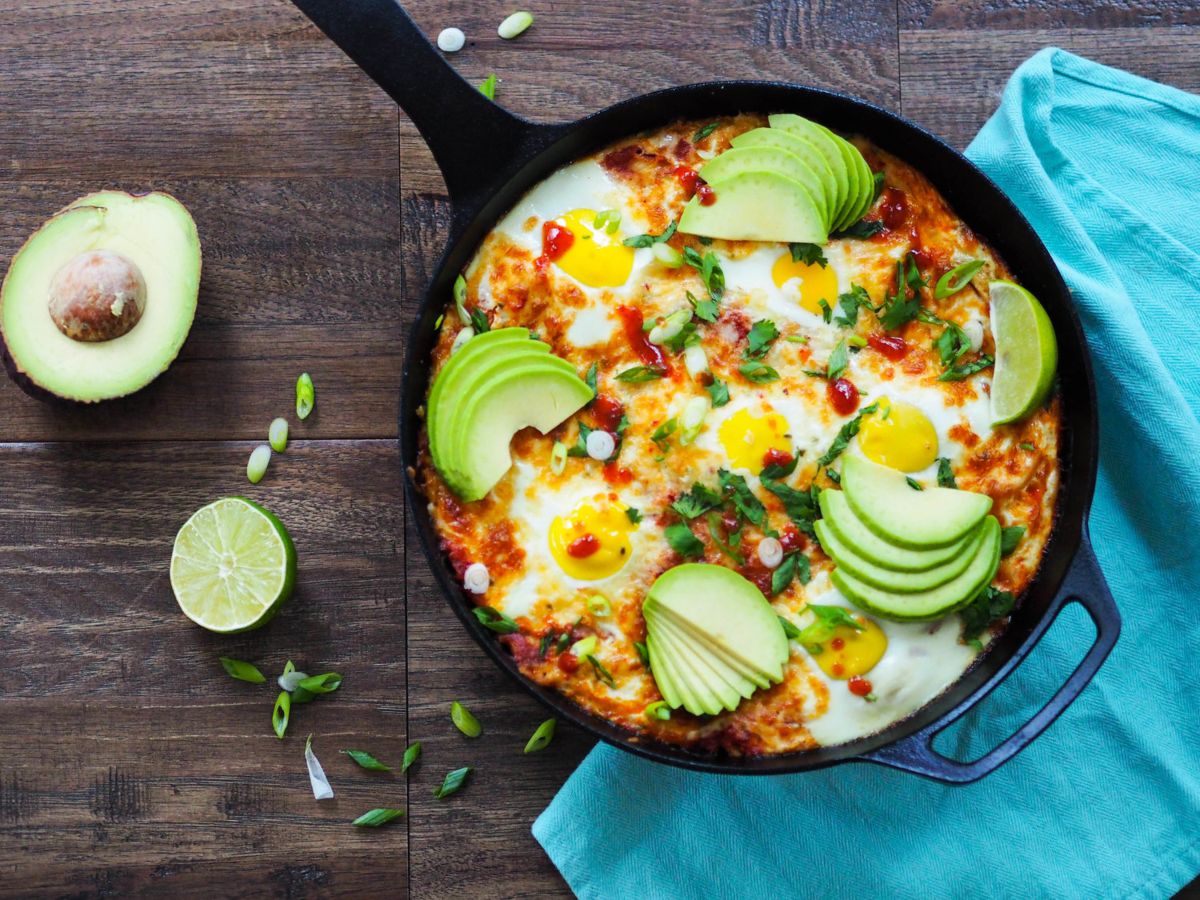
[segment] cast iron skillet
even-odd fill
[[[410,474],[406,477],[408,503],[433,571],[450,606],[491,658],[550,708],[606,742],[652,760],[701,771],[740,774],[780,774],[811,770],[846,761],[876,762],[949,783],[969,783],[993,771],[1033,741],[1073,701],[1103,663],[1119,636],[1120,618],[1090,545],[1086,522],[1095,483],[1098,441],[1095,393],[1088,350],[1067,289],[1046,249],[1022,215],[988,178],[954,150],[917,126],[866,102],[824,90],[770,82],[712,82],[673,88],[633,98],[570,124],[540,125],[512,116],[456,75],[394,0],[292,0],[315,23],[406,111],[421,132],[443,173],[453,207],[448,246],[423,299],[408,341],[399,423],[403,466],[410,473],[416,465],[420,420],[416,411],[424,402],[436,321],[451,294],[453,280],[495,222],[529,189],[564,164],[621,137],[683,118],[710,118],[747,111],[799,113],[843,132],[858,133],[922,170],[972,229],[986,238],[1048,310],[1059,341],[1059,367],[1064,419],[1057,520],[1040,569],[1006,630],[977,665],[936,700],[882,732],[847,744],[767,758],[723,758],[698,755],[675,746],[641,740],[522,676],[511,657],[470,613],[472,607],[444,558],[427,507]],[[1096,638],[1083,660],[1051,700],[1020,729],[984,756],[970,763],[950,759],[933,750],[932,739],[994,689],[1027,656],[1064,607],[1074,601],[1084,606],[1096,628]]]

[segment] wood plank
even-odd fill
[[[512,111],[540,121],[570,120],[629,96],[662,87],[717,78],[778,79],[832,87],[894,106],[899,102],[894,4],[883,0],[802,4],[740,0],[722,4],[682,3],[665,13],[661,7],[628,3],[589,8],[585,26],[563,10],[540,13],[533,28],[514,43],[495,39],[496,8],[480,0],[466,0],[449,5],[433,0],[405,3],[429,36],[452,24],[468,32],[468,48],[449,59],[473,83],[496,71],[501,79],[496,100]],[[553,745],[537,755],[523,755],[524,742],[549,713],[497,670],[467,636],[439,594],[414,532],[409,532],[406,571],[409,601],[409,728],[426,747],[426,760],[412,785],[410,822],[411,892],[419,896],[562,897],[570,891],[529,833],[531,824],[592,745],[591,738],[561,722]],[[449,211],[440,176],[410,121],[401,119],[402,237],[404,320],[410,322],[442,249]],[[456,732],[447,717],[451,700],[463,701],[484,723],[484,736],[472,742]],[[478,766],[462,794],[439,802],[430,795],[447,770],[461,765]]]
[[[337,751],[363,748],[397,763],[406,744],[401,486],[395,442],[322,442],[292,444],[257,487],[247,485],[242,471],[248,443],[0,446],[7,487],[0,504],[0,626],[6,637],[0,670],[5,689],[0,709],[0,896],[204,893],[221,884],[221,896],[302,896],[313,890],[345,896],[395,896],[407,873],[406,824],[371,833],[353,829],[347,823],[366,808],[407,803],[404,778],[364,772]],[[260,631],[234,636],[209,635],[184,619],[171,595],[166,569],[175,530],[198,505],[233,491],[248,494],[276,511],[288,525],[299,550],[298,590],[276,619]],[[288,738],[279,742],[269,728],[276,687],[235,682],[220,671],[219,654],[254,661],[273,679],[289,657],[307,672],[340,671],[346,682],[337,695],[295,708]],[[303,760],[303,739],[309,732],[338,796],[320,804],[311,798]]]
[[[1040,0],[1033,2],[1018,0],[899,0],[900,29],[905,30],[923,29],[980,30],[1014,29],[1018,30],[1083,28],[1094,29],[1142,28],[1200,24],[1200,7],[1192,0],[1127,0],[1099,2],[1092,0]]]
[[[174,193],[193,211],[206,256],[196,322],[178,361],[149,388],[129,398],[92,407],[43,404],[28,397],[6,379],[0,379],[0,440],[264,439],[268,422],[294,407],[294,381],[301,371],[310,371],[318,389],[317,413],[294,431],[307,438],[394,437],[401,361],[398,180],[392,178],[270,179],[148,178],[113,181],[113,185],[133,190],[162,189]],[[0,181],[7,203],[0,207],[0,256],[10,256],[46,216],[94,186],[72,179]]]
[[[1016,67],[1040,48],[1055,45],[1100,62],[1191,91],[1200,91],[1200,28],[1139,28],[1135,30],[1104,29],[964,30],[900,31],[903,113],[958,147],[965,147],[998,105],[1003,87]]]

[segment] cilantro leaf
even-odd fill
[[[1009,615],[1015,604],[1015,597],[1012,593],[989,586],[974,600],[960,612],[963,624],[963,640],[969,642],[980,637],[991,621]]]
[[[956,480],[949,459],[941,456],[938,460],[937,480],[939,487],[952,488],[957,488]]]
[[[474,308],[469,312],[470,323],[477,335],[490,331],[490,323],[485,313],[478,308]]]
[[[799,628],[788,619],[783,616],[777,616],[780,622],[785,634],[788,639],[797,639],[801,632]]]
[[[720,515],[716,511],[708,513],[706,519],[710,536],[714,544],[726,555],[739,565],[745,565],[745,558],[736,549],[731,536],[731,540],[727,543],[722,535],[723,529]],[[735,532],[738,544],[740,544],[740,532]]]
[[[705,322],[712,323],[716,323],[719,313],[719,307],[718,302],[712,299],[702,300],[697,299],[689,290],[686,294],[686,298],[692,307],[695,317]]]
[[[639,510],[633,507],[628,507],[624,512],[631,523],[636,524],[640,523],[643,517]]]
[[[586,444],[588,435],[594,430],[584,423],[579,421],[578,428],[578,434],[576,444],[568,449],[567,454],[571,457],[584,457],[588,456]]]
[[[842,339],[838,343],[831,354],[827,366],[826,378],[831,381],[837,380],[843,373],[848,366],[849,356],[846,339]]]
[[[846,228],[831,234],[830,238],[851,238],[864,239],[869,238],[884,231],[885,227],[883,223],[877,220],[862,219]]]
[[[983,355],[974,360],[947,370],[939,376],[939,381],[959,381],[990,367],[994,364],[994,360],[991,356]]]
[[[820,245],[813,243],[789,243],[792,262],[810,265],[816,264],[823,268],[828,267],[828,262]]]
[[[805,607],[817,617],[812,623],[802,630],[798,640],[811,653],[821,652],[823,643],[832,637],[836,628],[843,626],[850,627],[857,631],[864,631],[864,626],[844,607],[829,605],[810,604]]]
[[[702,255],[694,248],[689,246],[683,250],[684,263],[694,268],[699,272],[711,299],[715,302],[719,302],[723,297],[725,286],[725,280],[723,271],[714,252],[708,251]]]
[[[813,523],[819,516],[819,490],[814,483],[808,490],[797,490],[781,482],[765,476],[765,471],[761,483],[764,489],[776,496],[782,503],[786,513],[793,523],[804,533],[810,536],[815,534]]]
[[[852,285],[850,291],[838,296],[838,303],[843,315],[837,316],[834,320],[839,326],[852,327],[857,323],[859,310],[861,308],[873,309],[868,293],[861,285]]]
[[[802,584],[807,584],[811,579],[811,563],[806,555],[796,552],[786,556],[779,566],[772,572],[771,589],[772,596],[779,594],[789,586],[794,579],[798,578]],[[796,637],[800,637],[800,631],[796,629]]]
[[[832,308],[826,299],[822,298],[818,302],[819,307],[821,310],[823,321],[827,324],[832,323]]]
[[[688,493],[683,494],[671,504],[671,508],[685,519],[692,519],[721,504],[723,498],[717,492],[697,482]]]
[[[593,401],[598,394],[598,363],[594,361],[587,371],[585,378],[585,382],[591,390],[593,395]]]
[[[664,534],[670,547],[676,552],[685,557],[696,558],[704,557],[704,545],[692,532],[686,523],[674,523],[665,529]]]
[[[651,435],[651,439],[659,448],[664,451],[669,447],[669,441],[670,437],[676,430],[678,426],[678,422],[676,418],[672,417],[663,422]]]
[[[796,468],[799,460],[797,454],[789,454],[791,457],[790,462],[781,464],[771,463],[765,466],[760,473],[760,479],[770,479],[775,480],[784,478],[792,474]]]
[[[925,281],[921,278],[913,253],[908,253],[904,259],[897,261],[893,294],[885,296],[884,303],[877,310],[878,319],[886,330],[894,330],[917,317],[921,307],[919,289],[925,285]]]
[[[727,384],[718,380],[715,380],[705,388],[709,394],[714,408],[719,408],[729,403],[730,397]]]
[[[877,402],[861,409],[855,417],[843,425],[829,449],[818,461],[818,466],[827,466],[837,458],[846,448],[851,440],[858,432],[864,417],[879,410]]]
[[[970,341],[962,328],[953,322],[945,322],[945,329],[933,343],[934,349],[938,352],[941,363],[944,368],[951,368],[970,350]]]
[[[747,520],[756,525],[761,525],[765,521],[766,511],[764,506],[753,493],[747,484],[743,476],[737,475],[723,469],[718,469],[718,481],[721,489],[725,494],[730,496],[736,508]]]
[[[1024,536],[1026,530],[1025,526],[1018,525],[1018,526],[1003,527],[1001,531],[1001,555],[1006,556],[1012,553],[1017,547]]]
[[[765,319],[754,322],[748,334],[748,345],[743,354],[743,359],[761,359],[769,350],[772,344],[779,336],[778,328],[773,321]]]

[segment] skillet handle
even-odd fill
[[[1099,669],[1118,639],[1121,624],[1120,615],[1097,561],[1086,530],[1059,592],[1038,627],[1013,661],[984,685],[947,720],[940,720],[904,739],[857,757],[861,760],[882,764],[950,784],[970,783],[990,774],[1030,744],[1073,702]],[[1081,603],[1098,631],[1094,643],[1062,687],[1029,721],[994,749],[973,762],[961,762],[939,754],[932,746],[933,738],[990,693],[1033,648],[1067,605],[1074,602]]]
[[[460,212],[478,210],[522,154],[548,144],[558,133],[554,127],[536,125],[501,108],[458,75],[395,0],[292,0],[338,47],[401,106],[421,132],[443,174],[451,199]]]

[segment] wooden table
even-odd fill
[[[526,758],[521,747],[545,712],[500,675],[464,634],[436,590],[406,524],[395,438],[402,337],[441,246],[448,211],[440,178],[411,123],[284,0],[3,0],[0,7],[0,247],[6,260],[48,213],[98,186],[173,191],[194,211],[206,252],[199,313],[186,349],[168,374],[134,398],[89,409],[52,408],[0,384],[0,809],[0,894],[11,896],[205,895],[210,896],[560,896],[567,890],[528,828],[591,745],[584,735],[564,726],[549,751]],[[1200,4],[1186,0],[1007,2],[1003,0],[692,0],[577,4],[530,0],[538,23],[515,44],[499,41],[494,28],[510,7],[482,0],[412,0],[407,6],[429,35],[450,24],[467,31],[469,46],[452,60],[470,80],[499,73],[498,103],[539,120],[569,119],[638,92],[686,81],[748,77],[788,80],[844,90],[894,108],[962,147],[991,112],[1013,67],[1051,42],[1190,90],[1200,89]],[[272,625],[248,636],[218,638],[187,623],[173,601],[166,569],[175,530],[198,505],[239,492],[273,507],[290,527],[300,552],[299,590]],[[227,679],[218,655],[254,660],[274,676],[289,657],[307,672],[341,671],[346,683],[336,697],[298,708],[286,741],[269,729],[274,690]],[[272,418],[291,409],[295,376],[307,369],[317,383],[317,410],[258,487],[245,483],[244,462]],[[362,772],[337,750],[357,746],[395,763],[410,740],[424,744],[424,759],[408,778]],[[302,748],[309,731],[338,794],[334,802],[312,801]],[[407,806],[407,821],[376,832],[346,824],[365,808]],[[484,738],[468,742],[448,722],[450,700],[463,699],[485,724]],[[466,764],[478,767],[467,790],[445,802],[431,796],[446,770]]]

